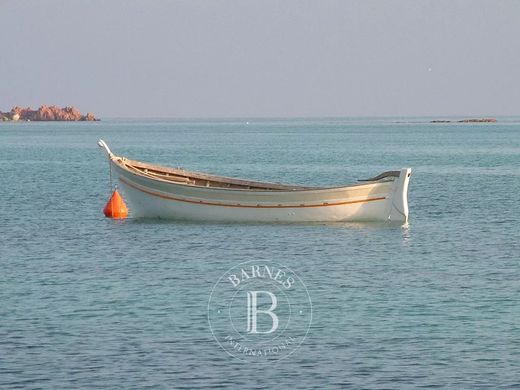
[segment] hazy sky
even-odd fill
[[[0,0],[0,109],[5,111],[16,105],[37,107],[41,104],[76,105],[82,112],[91,111],[103,117],[284,117],[291,116],[520,115],[520,1],[439,1],[330,1],[326,0],[306,1],[225,1],[33,0]]]

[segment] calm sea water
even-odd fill
[[[0,123],[0,388],[227,388],[436,388],[520,388],[520,120],[502,117],[500,123],[482,125],[402,123],[395,119],[277,120],[183,121],[135,121],[109,120],[97,123]],[[102,209],[110,193],[107,161],[95,143],[102,136],[116,153],[147,161],[234,176],[300,184],[340,184],[407,166],[414,168],[410,190],[410,227],[377,224],[205,224],[134,220],[116,221],[104,218]],[[227,355],[212,338],[207,319],[208,298],[213,285],[225,270],[246,260],[274,260],[292,268],[306,284],[313,302],[313,323],[304,344],[288,358],[268,366],[241,362]]]

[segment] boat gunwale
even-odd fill
[[[353,188],[359,188],[372,186],[376,184],[393,183],[396,178],[391,180],[364,181],[361,183],[354,183],[342,186],[328,187],[315,187],[293,186],[274,183],[252,181],[229,177],[213,175],[200,172],[187,171],[183,169],[170,168],[143,162],[136,160],[129,160],[124,157],[112,155],[109,160],[123,170],[133,175],[154,181],[175,185],[200,189],[207,190],[247,192],[256,193],[270,193],[277,194],[307,192],[326,192],[342,190],[347,190]],[[212,177],[211,181],[219,182],[219,179],[225,179],[221,183],[226,183],[226,180],[231,180],[231,184],[235,184],[233,181],[237,181],[265,186],[278,186],[287,188],[276,189],[262,188],[258,189],[244,188],[217,187],[205,186],[164,179],[143,173],[139,169],[131,170],[125,162],[129,161],[139,163],[153,167],[149,169],[161,171],[162,169],[182,171],[185,176],[189,177],[204,176],[208,178]],[[246,186],[249,184],[236,184]]]

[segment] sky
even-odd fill
[[[84,112],[90,111],[101,117],[171,118],[409,116],[487,116],[520,115],[520,1],[438,0],[384,1],[282,0],[233,1],[89,0],[0,0],[0,111],[7,111],[14,105],[37,107],[43,104],[74,105]]]

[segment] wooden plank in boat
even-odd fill
[[[306,187],[290,185],[286,185],[275,183],[271,183],[252,181],[219,176],[196,172],[192,172],[176,168],[171,168],[152,164],[134,160],[125,159],[125,163],[126,163],[137,168],[152,170],[161,173],[168,173],[180,177],[191,179],[196,179],[219,183],[226,184],[231,184],[248,187],[265,189],[284,190],[294,190],[310,188],[317,188],[315,187]]]

